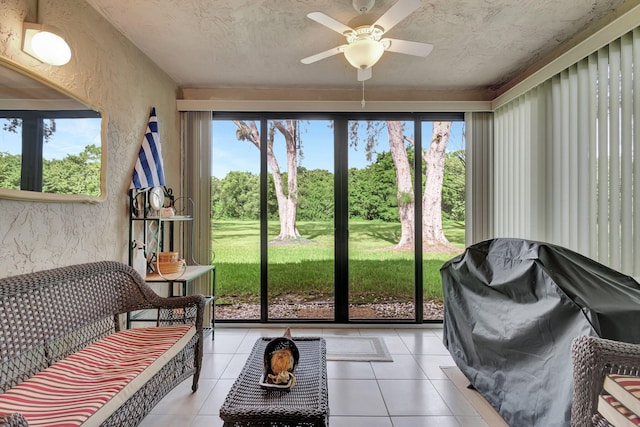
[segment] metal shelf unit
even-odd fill
[[[129,221],[129,265],[134,266],[134,259],[137,242],[142,242],[145,248],[144,253],[147,265],[145,280],[148,284],[166,285],[166,296],[172,297],[196,293],[194,282],[208,275],[210,280],[206,295],[206,307],[210,307],[210,324],[205,330],[210,330],[213,340],[215,323],[216,269],[214,265],[187,265],[180,271],[176,273],[153,272],[149,262],[156,259],[156,253],[164,251],[175,251],[178,239],[184,243],[188,226],[192,226],[192,215],[181,215],[163,216],[151,208],[149,202],[149,193],[145,190],[130,190],[129,197],[130,206]],[[154,310],[141,310],[127,313],[127,329],[137,322],[156,323],[158,317]],[[175,200],[171,190],[163,187],[165,198],[164,206],[173,207]]]

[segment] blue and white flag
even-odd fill
[[[158,126],[155,108],[152,108],[150,115],[148,125],[141,146],[133,173],[130,188],[146,188],[165,185],[165,181],[163,163],[161,148],[158,132]]]

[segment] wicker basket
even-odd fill
[[[157,261],[161,263],[173,263],[178,262],[180,261],[178,252],[159,252],[157,255]]]
[[[184,260],[180,259],[178,261],[172,262],[166,262],[156,261],[152,262],[153,267],[156,273],[163,274],[172,274],[181,272],[185,264]]]

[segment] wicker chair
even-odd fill
[[[606,373],[616,373],[630,375],[640,375],[640,344],[633,344],[615,341],[592,336],[582,336],[575,338],[572,344],[573,374],[574,392],[572,406],[571,426],[576,427],[595,426],[602,427],[609,426],[608,422],[597,413],[597,399],[603,388],[603,383]],[[634,324],[629,327],[636,327]]]

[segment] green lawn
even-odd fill
[[[350,221],[349,246],[350,300],[354,302],[397,301],[413,301],[414,285],[413,252],[393,250],[393,245],[397,242],[400,231],[400,224],[362,221],[358,222]],[[294,296],[305,300],[320,299],[333,296],[333,255],[334,247],[332,222],[298,222],[298,228],[302,236],[312,242],[305,244],[294,244],[268,247],[269,266],[268,271],[269,297]],[[232,302],[259,302],[260,264],[259,221],[221,221],[215,220],[212,227],[214,257],[217,273],[217,287],[218,302],[222,304]],[[442,300],[442,291],[439,269],[445,261],[453,257],[455,253],[435,253],[425,252],[423,263],[424,298]],[[462,252],[464,245],[464,223],[448,222],[444,224],[446,237]],[[269,237],[275,236],[279,230],[279,225],[275,220],[269,223]]]

